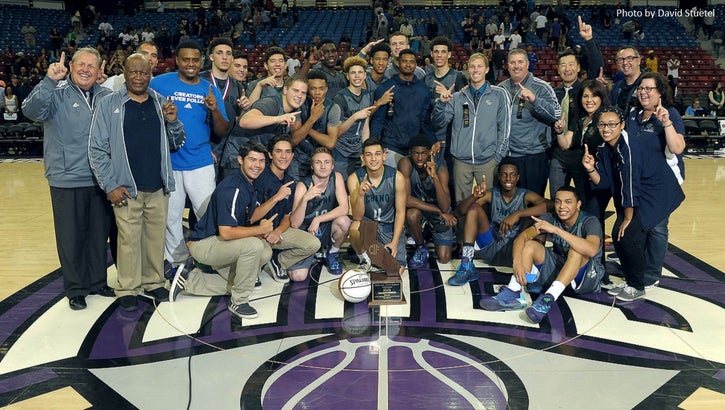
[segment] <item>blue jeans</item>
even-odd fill
[[[667,217],[652,228],[647,231],[645,250],[645,266],[644,281],[645,285],[650,285],[661,278],[664,260],[668,245],[668,225],[669,217]]]

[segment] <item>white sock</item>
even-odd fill
[[[361,261],[366,261],[371,264],[371,260],[368,255],[367,252],[363,252],[363,254],[359,254],[358,256]]]
[[[332,245],[329,249],[328,253],[337,253],[339,252],[339,248],[335,247],[337,246]]]
[[[562,294],[565,289],[565,285],[562,282],[558,281],[554,281],[547,291],[546,293],[547,293],[551,294],[554,298],[556,301],[561,294]]]
[[[518,292],[522,290],[522,286],[517,282],[516,277],[512,275],[511,279],[508,285],[507,286],[509,289],[515,292]]]

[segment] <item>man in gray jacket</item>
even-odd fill
[[[440,96],[434,107],[432,117],[434,124],[443,125],[452,122],[451,153],[454,159],[453,172],[456,200],[461,201],[471,195],[474,180],[486,175],[486,181],[493,181],[496,166],[509,151],[509,134],[511,126],[511,106],[509,97],[505,90],[486,81],[485,77],[489,69],[489,62],[483,54],[475,53],[468,60],[469,86],[458,92],[452,94],[452,88],[447,89],[439,83],[437,88],[440,92]],[[492,188],[492,182],[489,182],[488,189]]]
[[[512,117],[510,139],[510,155],[517,166],[519,171],[519,186],[535,192],[543,197],[548,180],[549,172],[549,161],[547,153],[551,145],[551,129],[555,122],[561,118],[562,111],[552,87],[546,82],[533,76],[529,71],[529,64],[527,52],[519,48],[509,51],[507,59],[510,78],[498,84],[508,92],[512,102]]]
[[[85,295],[94,294],[111,297],[115,294],[107,285],[107,261],[106,246],[111,218],[111,211],[104,194],[95,181],[88,159],[89,128],[93,111],[102,97],[112,92],[96,84],[101,64],[100,54],[93,48],[81,48],[74,54],[70,63],[70,76],[66,80],[65,53],[61,53],[59,61],[50,65],[46,77],[37,85],[23,102],[22,109],[25,116],[44,123],[44,155],[45,175],[49,182],[57,248],[63,275],[65,293],[73,310],[86,309]]]
[[[174,180],[170,160],[170,150],[177,150],[185,140],[184,126],[178,119],[176,105],[148,87],[151,76],[151,64],[142,54],[136,53],[127,58],[124,65],[125,86],[100,102],[91,121],[89,152],[90,164],[100,186],[105,192],[113,208],[118,229],[118,251],[117,266],[119,287],[116,291],[120,307],[127,312],[137,309],[136,293],[142,292],[158,302],[168,300],[168,291],[164,288],[165,280],[163,274],[164,242],[169,193],[174,190]]]

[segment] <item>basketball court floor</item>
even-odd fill
[[[479,265],[480,281],[458,288],[445,284],[459,261],[443,265],[432,259],[428,268],[408,271],[404,276],[406,305],[369,308],[366,302],[355,304],[344,302],[337,289],[337,279],[321,267],[306,282],[283,285],[264,275],[262,291],[253,293],[252,305],[261,313],[255,320],[232,320],[226,308],[227,297],[195,297],[182,295],[176,303],[156,306],[141,298],[137,312],[124,313],[112,299],[90,295],[86,311],[71,311],[64,297],[55,248],[49,193],[39,160],[5,160],[0,165],[0,404],[10,409],[262,409],[631,409],[725,409],[725,211],[725,158],[694,156],[687,158],[686,201],[670,219],[670,245],[660,286],[647,292],[647,299],[628,303],[615,302],[604,293],[576,296],[566,292],[541,324],[534,325],[521,317],[521,312],[485,312],[477,306],[481,294],[492,293],[509,279],[506,269]],[[109,283],[112,287],[116,271],[109,267]]]

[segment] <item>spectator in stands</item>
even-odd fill
[[[546,15],[540,13],[536,18],[532,20],[535,25],[536,29],[536,35],[540,40],[545,41],[544,35],[546,34],[546,30],[548,22]]]
[[[632,20],[629,20],[622,25],[622,32],[623,38],[626,42],[633,39],[633,35],[637,27],[636,22]]]
[[[438,24],[437,23],[435,17],[431,16],[426,26],[426,33],[427,37],[432,39],[438,36],[439,30]]]
[[[683,121],[680,115],[673,106],[672,95],[665,78],[659,73],[644,73],[641,78],[640,84],[637,89],[639,106],[637,110],[632,110],[628,115],[626,121],[626,129],[631,139],[637,139],[643,150],[648,151],[653,155],[657,155],[668,164],[677,180],[681,185],[685,175],[682,154],[685,148],[685,129]],[[668,243],[668,228],[669,214],[666,218],[655,220],[652,226],[646,226],[646,232],[647,244],[645,258],[644,284],[648,287],[657,285],[661,276]]]
[[[708,94],[708,98],[710,103],[710,110],[715,112],[716,116],[725,115],[725,110],[722,108],[725,107],[725,91],[723,91],[722,83],[718,82],[714,82]]]
[[[707,114],[707,110],[703,107],[701,107],[699,98],[695,98],[693,101],[692,105],[687,107],[685,112],[685,116],[704,116]]]
[[[17,96],[13,94],[13,89],[12,85],[7,85],[4,89],[3,96],[2,105],[1,105],[3,117],[2,118],[3,122],[8,123],[15,123],[19,122],[21,118],[19,113],[20,109],[20,104]]]
[[[673,96],[677,96],[678,92],[677,88],[679,83],[679,73],[680,61],[676,53],[672,53],[669,60],[667,62],[667,77],[673,92]]]
[[[89,132],[93,111],[101,99],[112,92],[96,84],[102,59],[94,48],[82,48],[73,55],[70,65],[70,76],[66,79],[69,70],[65,66],[65,53],[61,53],[59,61],[51,65],[46,76],[33,90],[22,106],[23,114],[36,121],[44,121],[44,161],[46,173],[49,182],[56,240],[63,276],[64,289],[72,310],[86,309],[86,295],[97,294],[108,297],[115,296],[113,289],[107,286],[107,257],[106,246],[111,218],[111,209],[104,193],[98,186],[93,176],[88,159]]]
[[[551,129],[555,122],[561,118],[561,107],[551,86],[546,82],[533,76],[529,71],[529,63],[526,51],[519,49],[508,52],[508,66],[510,78],[500,84],[509,94],[515,111],[512,115],[511,129],[509,141],[510,155],[517,165],[520,177],[519,185],[542,196],[548,182],[549,170],[549,163],[547,152],[551,145]]]
[[[151,78],[151,65],[141,53],[134,53],[125,61],[126,88],[101,101],[94,114],[90,132],[89,159],[95,176],[113,208],[118,229],[118,256],[116,260],[118,275],[118,285],[117,294],[120,307],[125,311],[132,311],[137,309],[136,295],[141,292],[159,302],[167,301],[169,294],[165,287],[163,260],[164,238],[169,192],[174,191],[174,179],[171,172],[170,151],[178,149],[185,141],[184,125],[178,120],[178,110],[174,103],[147,87]]]
[[[26,21],[25,25],[21,28],[20,33],[24,37],[25,45],[31,47],[35,47],[36,43],[35,32],[36,34],[36,29],[31,25],[29,21]]]
[[[645,61],[645,70],[648,72],[658,73],[659,71],[659,63],[658,59],[655,54],[654,50],[649,50],[648,53],[648,57]]]
[[[381,140],[387,154],[386,163],[395,169],[399,159],[407,154],[408,148],[408,142],[412,136],[423,133],[433,140],[434,133],[430,126],[429,116],[431,111],[431,93],[424,83],[416,78],[414,72],[417,67],[415,54],[411,49],[400,50],[399,61],[399,73],[382,83],[377,89],[374,95],[377,102],[385,93],[392,92],[394,98],[388,103],[381,106],[372,116],[370,135]]]
[[[184,263],[189,255],[184,239],[182,221],[187,195],[191,202],[193,211],[197,218],[201,218],[206,209],[207,203],[216,185],[214,163],[210,142],[217,142],[229,132],[230,124],[223,103],[223,95],[208,81],[199,77],[203,55],[201,46],[195,42],[180,43],[176,50],[177,72],[163,74],[151,79],[151,88],[173,101],[179,109],[178,118],[183,123],[186,133],[186,144],[171,154],[171,159],[176,189],[171,194],[169,200],[165,252],[165,259],[173,266]]]
[[[409,39],[414,36],[414,31],[413,27],[408,20],[409,19],[401,19],[401,22],[399,30],[402,34],[406,35]]]
[[[719,52],[720,48],[722,45],[724,37],[725,37],[721,28],[717,28],[713,33],[712,38],[711,36],[713,49],[716,58],[719,58]]]
[[[563,28],[558,18],[554,18],[552,24],[550,25],[549,38],[549,44],[554,50],[558,52],[559,48],[559,42],[561,35],[562,37]]]

